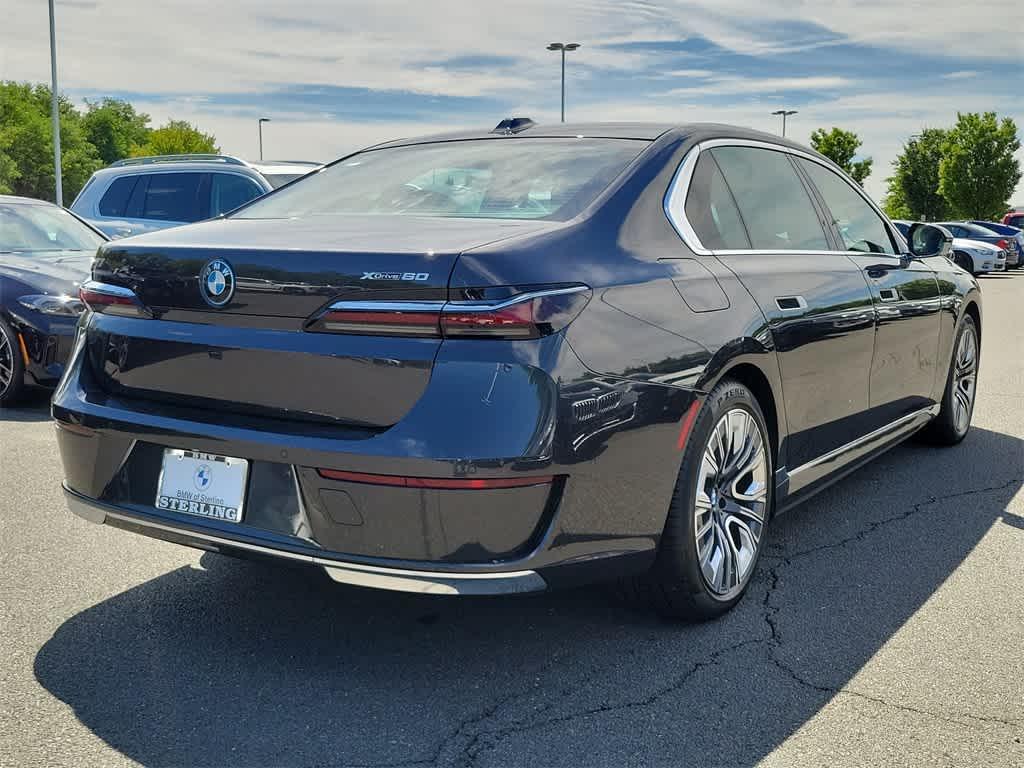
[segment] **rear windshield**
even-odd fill
[[[506,219],[570,219],[583,209],[648,145],[647,141],[619,139],[502,139],[445,142],[366,151],[312,174],[289,187],[256,202],[235,214],[236,218],[274,218],[340,214],[402,214],[433,217],[470,217]]]

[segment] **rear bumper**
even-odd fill
[[[275,557],[325,568],[336,580],[384,588],[463,594],[507,594],[609,579],[651,566],[677,476],[679,423],[697,394],[662,384],[598,381],[553,337],[545,349],[510,348],[507,359],[476,359],[474,346],[451,344],[435,366],[425,396],[399,424],[382,431],[258,417],[119,396],[99,387],[81,337],[52,403],[69,504],[83,517],[170,541],[236,554]],[[167,447],[247,459],[251,464],[241,524],[155,508],[162,458]],[[452,489],[449,482],[479,479],[547,479],[524,487]],[[373,481],[384,476],[431,481],[403,486]],[[602,394],[595,409],[586,410],[596,391]],[[526,353],[545,367],[523,362]]]
[[[346,561],[325,556],[276,548],[243,536],[230,536],[198,526],[186,526],[179,522],[162,521],[151,515],[132,514],[122,509],[90,499],[65,487],[64,492],[70,511],[92,523],[107,524],[151,537],[201,549],[235,555],[262,556],[322,568],[333,581],[356,586],[407,592],[455,595],[498,595],[544,591],[547,587],[545,580],[533,570],[480,573],[462,573],[381,567]]]

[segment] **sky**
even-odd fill
[[[1014,118],[1024,132],[1024,7],[1019,0],[905,0],[899,4],[878,0],[523,0],[452,0],[351,2],[343,0],[213,2],[205,0],[56,0],[59,88],[77,102],[111,96],[128,99],[158,124],[171,118],[188,120],[216,136],[222,151],[251,159],[258,157],[257,118],[265,116],[264,146],[266,158],[327,161],[382,140],[461,128],[493,127],[505,115],[528,116],[541,123],[559,121],[560,60],[545,48],[550,41],[580,42],[582,47],[567,59],[567,120],[716,121],[779,132],[776,108],[797,109],[787,126],[789,137],[807,143],[814,128],[837,126],[857,132],[864,143],[861,152],[876,162],[866,190],[879,200],[903,142],[923,128],[952,125],[958,111],[991,111]],[[0,79],[50,82],[47,2],[43,0],[0,0]],[[1011,201],[1024,206],[1024,181]]]

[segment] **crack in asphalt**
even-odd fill
[[[705,658],[692,663],[687,670],[670,683],[641,697],[614,704],[603,704],[577,710],[553,717],[510,723],[507,727],[476,733],[471,740],[462,747],[453,764],[459,768],[469,768],[476,764],[477,757],[483,752],[490,750],[508,736],[550,726],[563,724],[589,716],[646,707],[656,703],[661,699],[680,690],[700,671],[718,664],[722,657],[743,647],[763,644],[769,637],[745,640],[714,651]]]
[[[907,519],[942,501],[995,492],[1007,489],[1020,482],[1017,477],[1001,484],[966,490],[941,496],[930,496],[927,500],[915,503],[905,511],[881,520],[874,521],[857,533],[834,542],[797,551],[787,555],[775,555],[779,562],[768,570],[769,584],[763,601],[764,619],[770,631],[770,636],[767,641],[769,648],[769,658],[776,667],[799,685],[824,694],[835,695],[844,694],[888,707],[967,727],[974,727],[974,723],[968,722],[961,718],[978,722],[1004,726],[1017,730],[1024,728],[1024,721],[1013,720],[963,713],[952,716],[914,707],[867,694],[850,688],[821,685],[802,677],[798,671],[781,659],[778,654],[784,642],[778,624],[778,613],[782,608],[771,603],[780,581],[780,570],[790,565],[796,560],[826,551],[841,548],[858,541],[862,541],[879,529],[893,523]]]
[[[856,533],[837,541],[785,554],[764,554],[777,562],[767,570],[768,585],[762,603],[764,621],[769,631],[766,636],[744,640],[713,651],[691,665],[671,682],[647,694],[618,703],[595,705],[553,716],[510,721],[504,727],[486,728],[485,724],[498,717],[503,708],[529,695],[531,690],[509,693],[463,720],[443,739],[430,757],[416,760],[370,764],[365,768],[415,768],[422,766],[450,765],[459,768],[472,768],[483,754],[492,750],[507,737],[592,716],[647,707],[682,689],[701,671],[719,664],[725,656],[744,647],[766,645],[769,659],[776,668],[799,686],[826,696],[846,695],[886,707],[969,728],[985,723],[1020,730],[1024,722],[964,713],[951,716],[887,700],[845,687],[826,686],[806,679],[778,656],[784,642],[778,623],[779,606],[773,605],[772,599],[778,590],[781,570],[797,560],[863,540],[881,528],[909,518],[942,501],[1005,490],[1020,481],[1015,478],[1001,484],[962,491],[941,496],[931,496],[892,516],[872,522]],[[552,710],[556,703],[548,702],[533,714]],[[562,695],[563,700],[577,691],[568,688]],[[544,665],[536,673],[543,675]]]

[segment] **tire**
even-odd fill
[[[652,607],[667,618],[696,622],[714,619],[733,608],[745,593],[757,565],[773,503],[772,448],[763,413],[753,393],[737,381],[726,380],[719,384],[703,403],[689,435],[654,567],[647,573],[622,582],[619,594]],[[726,467],[739,465],[745,472],[724,483],[708,462],[706,453],[727,458],[719,464]],[[745,508],[732,494],[738,490]],[[733,570],[730,575],[727,554],[732,558]],[[737,434],[742,436],[738,450],[734,441]],[[730,445],[715,440],[723,435]],[[713,570],[717,558],[720,570]],[[698,519],[702,533],[698,538]]]
[[[954,343],[947,380],[940,405],[940,413],[921,431],[921,437],[932,444],[950,446],[960,443],[969,432],[976,396],[978,365],[980,358],[980,339],[974,319],[968,314],[963,318]]]
[[[4,320],[0,318],[0,408],[15,404],[22,395],[24,387],[24,364],[17,335]]]

